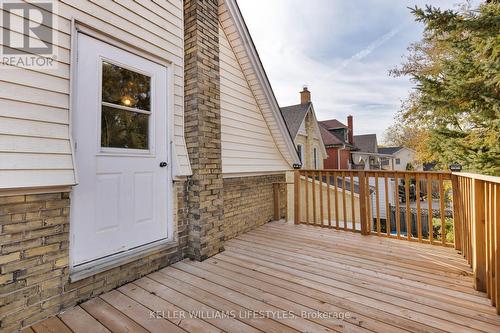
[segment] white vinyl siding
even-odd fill
[[[57,2],[58,20],[55,45],[58,49],[58,68],[52,70],[0,69],[0,188],[10,188],[67,185],[74,184],[75,180],[72,162],[69,129],[70,57],[71,19],[112,36],[119,41],[134,45],[141,49],[174,65],[174,96],[173,100],[174,114],[174,141],[180,175],[187,175],[191,172],[184,140],[183,95],[183,0],[128,1],[124,0],[62,0]]]
[[[219,18],[220,26],[226,35],[220,37],[222,43],[227,46],[231,45],[231,51],[233,60],[238,59],[239,66],[235,66],[236,75],[246,79],[245,85],[252,93],[253,100],[251,108],[258,107],[262,117],[265,121],[269,132],[273,138],[274,144],[287,163],[286,169],[290,169],[293,163],[298,162],[294,146],[290,139],[283,120],[279,112],[279,108],[275,100],[267,79],[263,73],[252,45],[249,42],[249,36],[246,35],[246,28],[242,27],[239,11],[235,7],[235,0],[229,1],[223,0],[219,2]],[[234,96],[227,97],[237,104],[241,102]],[[225,65],[221,58],[221,70]],[[221,45],[221,56],[225,53]],[[248,169],[256,168],[252,166]]]
[[[220,48],[220,74],[221,126],[222,156],[222,170],[224,174],[230,174],[260,172],[280,171],[289,169],[288,164],[278,149],[266,122],[233,51],[224,33],[221,26],[219,30]]]

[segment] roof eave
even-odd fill
[[[292,164],[299,164],[300,160],[294,144],[293,139],[284,120],[280,109],[268,78],[247,27],[244,21],[240,10],[235,0],[224,0],[228,10],[234,20],[234,24],[242,39],[242,43],[255,71],[255,73],[262,85],[264,94],[269,102],[271,110],[276,122],[277,126],[285,141],[289,156],[291,156]]]

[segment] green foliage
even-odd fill
[[[445,218],[445,237],[446,243],[454,243],[454,228],[453,219],[451,218]],[[433,238],[434,240],[439,239],[441,239],[441,227],[442,227],[440,218],[433,218],[432,220],[433,232]]]
[[[408,75],[416,84],[416,90],[408,98],[401,111],[401,124],[426,132],[421,143],[425,148],[419,153],[428,161],[437,161],[443,169],[450,163],[461,163],[466,170],[496,175],[500,174],[500,1],[491,1],[480,5],[476,10],[466,9],[458,12],[449,10],[445,11],[428,6],[424,9],[415,7],[412,11],[417,21],[426,24],[422,41],[413,45],[409,49],[410,53],[402,67],[391,71],[394,76]]]

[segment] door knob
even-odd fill
[[[167,166],[167,162],[164,161],[160,163],[159,166],[162,167],[162,168]]]

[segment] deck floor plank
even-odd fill
[[[72,331],[57,317],[53,317],[44,321],[37,323],[31,327],[35,333],[72,333]]]
[[[379,332],[383,333],[414,332],[439,333],[500,332],[500,319],[484,293],[472,289],[473,279],[469,265],[453,248],[354,233],[312,226],[273,222],[262,226],[225,243],[225,251],[202,262],[184,260],[77,306],[55,317],[38,323],[23,332],[89,332],[107,333],[134,332],[247,333],[270,332],[353,332],[360,333]],[[160,318],[151,318],[151,311],[168,316]],[[319,314],[331,314],[328,318],[313,316]],[[337,314],[348,316],[338,321]]]
[[[94,332],[97,333],[110,333],[110,331],[104,326],[79,306],[77,306],[70,309],[59,315],[59,317],[73,332],[78,333]]]
[[[81,307],[112,332],[124,332],[147,333],[148,331],[126,315],[113,307],[100,298],[98,297],[81,304]]]
[[[265,251],[261,252],[248,243],[247,246],[242,248],[240,254],[252,253],[251,257],[274,262],[280,262],[281,265],[316,275],[322,278],[326,278],[334,282],[334,287],[350,291],[378,300],[390,303],[409,310],[418,309],[418,312],[441,318],[445,317],[446,321],[450,321],[471,328],[478,327],[488,332],[495,332],[499,329],[497,325],[493,325],[468,317],[464,317],[463,313],[458,314],[454,312],[455,308],[451,307],[448,303],[452,298],[448,296],[444,301],[439,301],[433,300],[431,296],[425,297],[418,295],[418,289],[403,285],[398,288],[398,283],[395,282],[385,285],[383,279],[378,279],[368,278],[361,275],[355,276],[346,276],[341,274],[336,270],[330,269],[323,263],[320,265],[315,264],[312,260],[308,261],[290,256],[276,255],[272,248],[269,248]],[[235,243],[232,241],[228,248],[229,251],[235,251],[231,246]],[[461,298],[453,303],[458,303],[463,300]]]

